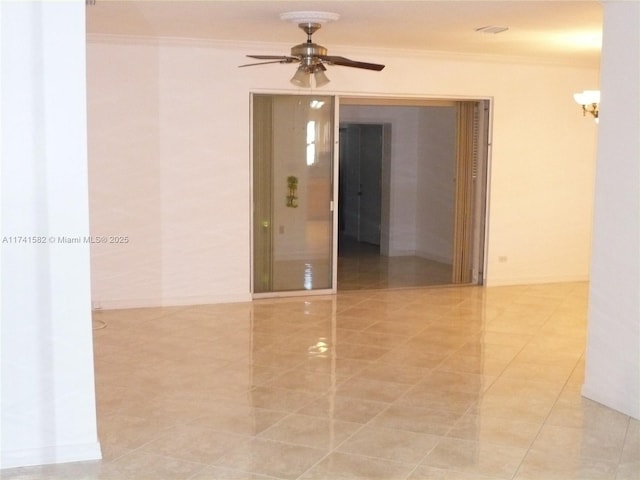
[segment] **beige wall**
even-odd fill
[[[250,299],[250,91],[304,93],[288,84],[294,68],[288,65],[269,65],[239,69],[246,52],[211,42],[91,37],[88,43],[89,150],[91,226],[92,235],[127,235],[128,244],[97,245],[92,251],[92,290],[94,306],[112,307],[240,301]],[[329,67],[330,84],[320,90],[326,94],[493,98],[493,140],[490,170],[487,275],[489,285],[588,279],[596,125],[582,116],[571,95],[576,91],[598,87],[598,69],[544,64],[524,64],[511,61],[434,55],[335,50],[331,52],[387,64],[381,73],[338,67]]]

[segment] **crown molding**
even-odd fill
[[[427,59],[472,62],[487,63],[501,63],[560,66],[593,69],[599,69],[599,63],[575,58],[570,60],[547,57],[536,57],[505,55],[495,55],[459,52],[354,46],[342,45],[331,45],[331,54],[340,54],[347,57],[374,56],[386,58],[415,59]],[[175,37],[163,37],[91,33],[86,36],[87,43],[101,43],[123,45],[145,45],[196,48],[211,48],[244,53],[263,53],[277,55],[288,55],[291,47],[289,43],[276,42],[234,41],[229,40]]]

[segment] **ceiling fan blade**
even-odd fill
[[[238,66],[239,68],[244,67],[260,65],[268,64],[281,63],[291,63],[291,61],[285,60],[279,59],[281,60],[274,60],[262,62],[258,62],[254,63],[240,65]]]
[[[344,57],[338,56],[320,56],[321,59],[331,64],[335,65],[366,69],[370,70],[381,71],[386,65],[356,61],[348,59]]]
[[[290,63],[294,61],[298,61],[299,59],[295,57],[287,56],[262,55],[246,55],[247,57],[262,60],[279,60],[283,62],[284,63]]]

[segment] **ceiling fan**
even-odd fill
[[[248,55],[246,57],[268,61],[239,65],[243,67],[275,63],[300,63],[291,81],[295,86],[311,88],[311,76],[313,75],[316,87],[321,87],[330,82],[325,73],[326,69],[325,65],[336,65],[378,71],[382,70],[385,65],[356,61],[340,56],[329,56],[326,48],[313,42],[312,35],[320,28],[323,21],[337,19],[339,15],[326,12],[289,12],[281,15],[282,19],[298,21],[298,27],[307,34],[307,42],[292,46],[290,55],[281,56],[265,55]]]

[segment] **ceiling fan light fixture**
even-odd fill
[[[310,88],[311,86],[310,78],[310,74],[308,70],[305,66],[300,66],[296,71],[294,75],[290,81],[293,85],[304,88]]]
[[[329,83],[330,82],[329,78],[325,75],[324,69],[318,69],[314,74],[314,79],[316,87],[321,87]]]

